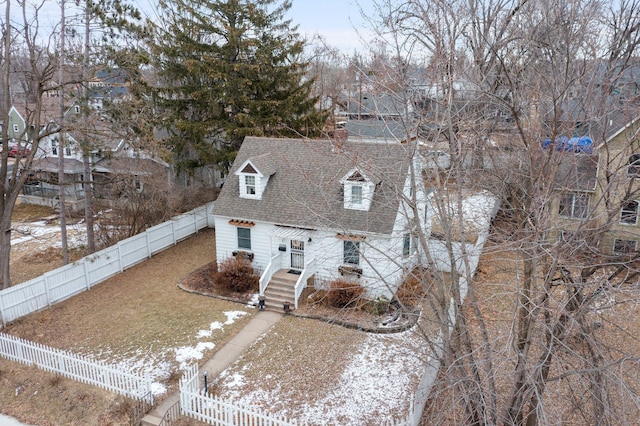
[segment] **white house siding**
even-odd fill
[[[430,239],[427,243],[433,266],[438,271],[450,273],[452,270],[452,263],[446,245],[445,241]],[[461,242],[453,242],[452,245],[455,267],[458,273],[463,273],[465,269],[463,254],[463,244],[465,247],[467,258],[472,262],[473,257],[479,257],[479,253],[475,250],[475,245],[471,244],[465,244]]]
[[[401,280],[403,273],[403,266],[409,260],[402,257],[402,234],[393,238],[368,236],[361,243],[360,267],[363,273],[359,281],[367,291],[366,297],[373,299],[383,296],[391,298]],[[333,280],[341,277],[338,268],[343,265],[343,240],[336,237],[337,232],[314,230],[306,234],[304,257],[307,264],[315,260],[317,281],[317,288],[324,289],[323,285]],[[253,263],[262,269],[266,268],[273,256],[280,255],[276,269],[287,269],[290,265],[290,239],[273,236],[273,230],[277,227],[273,224],[257,223],[251,229],[251,241],[254,257]],[[233,252],[238,250],[237,241],[237,227],[229,224],[229,218],[215,217],[217,261],[220,262],[232,256]],[[281,244],[285,246],[285,252],[278,250]]]
[[[484,215],[479,215],[476,219],[474,226],[477,233],[477,239],[474,244],[457,241],[452,242],[452,248],[454,260],[452,264],[446,245],[445,241],[430,238],[427,242],[428,249],[435,269],[444,272],[451,272],[453,266],[459,274],[463,274],[467,273],[464,256],[468,259],[469,271],[472,276],[475,273],[484,245],[488,237],[490,228],[491,220],[496,215],[500,205],[500,201],[494,197],[487,197],[487,203],[480,207],[486,210]],[[482,223],[476,222],[482,218]],[[426,223],[431,223],[430,218]]]
[[[233,256],[233,252],[239,250],[237,236],[237,226],[229,224],[230,218],[219,217],[215,217],[216,241],[216,251],[218,263]],[[273,226],[262,223],[257,223],[251,228],[251,251],[255,256],[253,262],[257,265],[263,268],[269,263],[270,257],[270,242],[269,231]]]

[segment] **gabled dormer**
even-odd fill
[[[235,173],[239,180],[239,196],[242,198],[260,200],[267,185],[270,176],[276,172],[270,154],[264,154],[259,156],[248,159],[241,165]]]
[[[370,208],[374,193],[376,184],[357,168],[352,170],[339,181],[343,185],[344,203],[344,209],[368,211]]]

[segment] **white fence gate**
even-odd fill
[[[136,399],[145,398],[149,404],[153,404],[153,396],[151,392],[151,379],[148,373],[143,376],[130,373],[108,365],[100,361],[91,360],[62,350],[47,347],[43,345],[5,334],[0,332],[0,355],[10,360],[29,365],[34,365],[46,371],[56,373],[80,382],[96,386]]]
[[[276,417],[259,409],[208,395],[200,387],[198,365],[193,365],[185,372],[180,381],[180,405],[182,414],[206,423],[217,426],[293,426],[306,424],[288,420],[283,417]]]
[[[213,218],[209,215],[214,203],[209,203],[149,229],[142,233],[119,242],[115,245],[83,258],[73,263],[56,269],[36,278],[4,290],[0,292],[0,320],[3,325],[24,316],[51,306],[84,291],[165,249],[209,226],[213,227]]]

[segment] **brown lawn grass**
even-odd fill
[[[175,286],[182,278],[215,258],[215,235],[213,230],[207,229],[173,247],[85,292],[42,312],[30,315],[9,325],[4,332],[57,348],[83,353],[111,352],[107,359],[130,357],[138,351],[157,353],[185,345],[195,346],[197,330],[208,329],[211,322],[227,320],[224,311],[243,310],[251,313],[224,327],[224,332],[217,331],[205,341],[213,341],[218,349],[247,323],[255,311],[238,304],[182,291]],[[42,372],[0,358],[0,388],[3,388],[1,411],[33,424],[107,424],[98,419],[85,419],[87,404],[100,414],[111,412],[114,406],[114,396],[91,387],[65,380],[65,386],[73,391],[61,392],[46,386],[49,377],[37,383],[46,383],[30,392],[10,393],[23,383],[30,383],[31,376],[37,373],[38,377],[48,377]],[[63,421],[49,405],[65,406],[65,398],[69,400],[74,392],[90,395],[86,404],[74,404],[69,407]],[[173,375],[169,390],[175,389],[177,375]],[[203,362],[214,353],[215,349],[204,353]],[[170,350],[165,356],[172,358]]]

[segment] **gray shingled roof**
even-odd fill
[[[399,205],[397,194],[401,192],[408,173],[410,161],[408,146],[395,143],[380,143],[346,142],[341,152],[333,152],[331,140],[284,139],[247,137],[242,144],[233,166],[213,209],[213,214],[234,219],[265,222],[291,226],[352,232],[366,232],[388,234],[392,231]],[[248,159],[257,158],[267,153],[275,170],[268,183],[261,200],[239,198],[239,178],[233,174]],[[339,181],[356,167],[377,184],[371,208],[367,211],[346,210],[343,206],[343,187]]]
[[[250,158],[251,163],[265,176],[270,176],[276,172],[276,166],[274,163],[270,153],[266,153],[261,155]]]
[[[58,157],[49,157],[41,159],[34,161],[32,169],[38,171],[55,172],[59,172],[59,167],[60,161]],[[65,158],[64,163],[64,167],[65,173],[72,174],[80,174],[84,172],[84,166],[82,162],[75,159]]]
[[[567,153],[557,153],[562,156],[555,176],[555,188],[559,190],[578,191],[594,191],[597,180],[597,173],[598,155]]]

